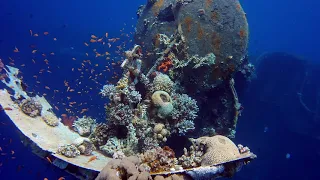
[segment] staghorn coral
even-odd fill
[[[171,113],[173,110],[172,100],[170,96],[167,92],[163,91],[157,91],[153,93],[151,98],[152,100],[153,105],[157,108],[157,116],[160,118],[165,118],[171,115]]]
[[[166,146],[162,148],[159,147],[149,150],[145,152],[139,156],[143,164],[149,167],[150,167],[150,172],[154,173],[168,171],[176,165],[177,161],[176,157],[175,159],[175,154],[173,150],[167,146]]]
[[[196,100],[193,99],[186,94],[174,94],[173,97],[173,104],[172,119],[176,122],[182,121],[189,120],[193,121],[197,116],[197,114],[199,110]]]
[[[47,111],[46,112],[42,114],[42,119],[50,126],[54,126],[52,127],[58,126],[61,119],[56,117],[54,113]]]
[[[72,126],[75,131],[79,133],[79,135],[84,136],[89,136],[90,134],[94,129],[96,125],[96,120],[91,118],[92,117],[87,117],[83,116],[85,117],[79,118],[75,121],[74,121]]]
[[[178,133],[181,135],[185,135],[188,132],[195,129],[194,122],[190,120],[184,120],[179,122],[174,126],[178,129]]]
[[[108,85],[104,85],[102,89],[100,91],[101,95],[105,97],[110,97],[110,95],[114,94],[116,90],[116,87],[115,86],[111,84],[106,84]]]
[[[40,115],[42,110],[42,106],[40,102],[38,102],[36,98],[33,97],[28,99],[23,99],[19,105],[21,109],[23,112],[31,117],[41,116]]]
[[[57,153],[65,156],[69,158],[73,158],[80,155],[80,152],[76,146],[72,144],[67,144],[69,145],[65,145],[58,147]]]
[[[135,104],[140,103],[141,99],[142,101],[141,95],[138,91],[132,90],[134,91],[130,91],[128,95],[129,103],[133,103]]]
[[[107,108],[107,113],[109,122],[113,124],[120,125],[125,125],[129,124],[132,120],[134,116],[133,110],[129,106],[121,103],[114,106],[110,107]]]
[[[212,165],[217,164],[235,159],[240,156],[240,153],[237,146],[228,138],[224,136],[218,135],[211,137],[201,137],[197,139],[192,139],[192,142],[198,145],[202,145],[206,148],[205,153],[202,157],[201,166],[208,166]]]
[[[174,84],[172,80],[170,79],[168,75],[162,73],[158,73],[154,79],[153,82],[153,90],[156,91],[164,91],[168,93],[169,94],[171,94],[173,90],[174,86]]]

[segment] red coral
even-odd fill
[[[70,129],[73,130],[73,126],[72,126],[74,122],[77,118],[73,116],[69,116],[68,118],[68,115],[64,114],[61,115],[62,119],[62,123]]]
[[[167,72],[170,66],[171,67],[173,65],[171,59],[167,57],[165,57],[164,60],[158,68],[158,70],[159,72],[162,68],[163,72]]]

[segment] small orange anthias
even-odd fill
[[[97,156],[93,156],[88,160],[87,164],[88,163],[97,159]]]
[[[165,72],[167,72],[170,66],[171,67],[172,66],[172,62],[170,58],[169,57],[165,57],[163,61],[158,67],[158,71],[162,70],[161,69]]]

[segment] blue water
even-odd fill
[[[236,142],[247,145],[259,156],[232,179],[247,180],[293,179],[320,179],[318,171],[320,158],[320,121],[315,118],[304,110],[297,97],[306,69],[314,68],[308,79],[303,97],[305,101],[313,110],[316,106],[316,95],[318,90],[317,78],[320,74],[317,68],[320,58],[320,46],[319,1],[311,0],[299,1],[295,0],[269,1],[255,0],[241,0],[242,5],[248,17],[250,32],[249,54],[253,61],[259,56],[265,53],[281,52],[291,54],[304,60],[309,66],[304,70],[294,57],[285,58],[280,53],[269,59],[272,63],[267,66],[257,68],[258,78],[250,84],[248,89],[240,93],[240,99],[245,108],[243,114],[238,123]],[[116,68],[110,72],[104,71],[107,61],[103,58],[95,58],[92,49],[96,48],[98,52],[110,52],[112,58],[122,58],[115,52],[122,41],[126,43],[126,49],[131,47],[130,41],[136,20],[136,10],[140,4],[144,4],[146,0],[91,1],[77,0],[79,1],[1,0],[0,5],[0,57],[5,63],[9,63],[9,57],[15,60],[15,66],[21,70],[24,80],[29,86],[28,90],[41,94],[47,94],[49,102],[60,108],[54,112],[61,114],[75,115],[66,111],[63,104],[68,96],[82,106],[76,106],[76,111],[80,111],[85,108],[89,108],[87,115],[93,116],[104,122],[104,103],[97,94],[102,85],[106,84],[114,72],[121,72]],[[0,179],[57,179],[61,177],[72,180],[74,177],[51,165],[45,160],[39,158],[24,147],[14,126],[1,111],[0,114],[0,146],[2,150],[0,157]],[[107,31],[110,37],[120,37],[121,41],[109,48],[103,46],[87,47],[82,43],[90,41],[90,35],[104,36]],[[88,80],[88,72],[83,79],[75,80],[81,75],[77,68],[81,66],[82,59],[86,59],[87,51],[93,65],[87,69],[103,73],[96,81]],[[66,94],[65,80],[69,82],[70,86],[88,92],[80,94]],[[39,34],[39,38],[30,36],[29,30]],[[32,49],[38,49],[37,55],[30,53]],[[19,49],[20,53],[12,53],[15,47]],[[45,57],[49,60],[49,66],[44,63]],[[62,93],[53,94],[53,88]],[[39,70],[45,68],[44,73],[39,74]],[[129,34],[129,37],[121,36],[122,33]],[[50,32],[46,37],[43,32]],[[49,55],[52,51],[56,55]],[[100,64],[96,68],[93,64]],[[75,67],[74,73],[70,70]],[[37,80],[32,76],[37,75]],[[31,59],[35,59],[35,65]],[[50,90],[44,88],[50,86]],[[46,57],[41,56],[44,52]]]

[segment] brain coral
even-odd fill
[[[240,155],[239,151],[236,145],[228,138],[224,136],[218,135],[211,137],[201,137],[195,140],[196,144],[197,143],[203,144],[206,148],[206,151],[202,158],[201,165],[202,166],[207,166],[224,162],[232,160],[236,158]]]

